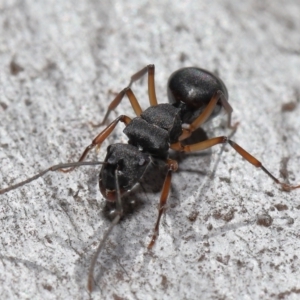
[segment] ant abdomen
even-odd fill
[[[171,74],[168,81],[168,98],[170,103],[181,108],[182,110],[182,119],[184,123],[190,123],[198,116],[199,116],[204,109],[208,104],[216,91],[221,91],[226,99],[228,101],[228,92],[226,87],[222,80],[212,73],[204,69],[193,67],[186,67],[178,70]],[[218,115],[221,110],[222,106],[221,102],[219,101],[209,119],[210,119]]]

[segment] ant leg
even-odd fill
[[[214,110],[219,100],[221,101],[222,105],[228,114],[228,127],[234,130],[236,130],[238,123],[231,125],[231,115],[233,110],[229,103],[225,97],[222,91],[218,90],[220,91],[215,92],[210,101],[203,111],[192,123],[188,125],[188,128],[184,128],[182,134],[179,138],[180,141],[185,139],[189,137],[192,133],[194,131],[207,121],[208,118],[210,117]]]
[[[148,65],[133,75],[132,74],[131,79],[129,85],[120,92],[110,104],[103,120],[101,123],[96,125],[92,124],[93,127],[98,127],[104,124],[108,118],[109,114],[113,110],[120,104],[122,100],[125,95],[126,94],[130,101],[131,105],[133,108],[137,116],[141,116],[142,110],[138,102],[131,89],[131,85],[136,81],[140,79],[147,73],[148,73],[148,90],[150,105],[152,106],[156,106],[157,102],[155,90],[154,76],[155,66],[153,65]]]
[[[153,64],[149,64],[138,72],[134,74],[131,78],[131,80],[128,86],[129,89],[133,83],[141,78],[147,73],[148,73],[148,91],[150,106],[155,106],[158,104],[157,101],[155,89],[155,82],[154,78],[155,74],[155,67]]]
[[[90,150],[97,146],[99,149],[103,142],[111,133],[115,128],[117,124],[121,121],[127,125],[132,121],[128,116],[122,115],[116,119],[101,132],[83,152],[78,162],[55,165],[39,173],[38,174],[19,183],[3,189],[0,189],[0,194],[3,194],[9,191],[17,188],[28,183],[37,179],[45,174],[50,171],[55,171],[59,170],[62,172],[67,173],[73,170],[78,166],[87,165],[102,164],[102,162],[83,162]],[[64,168],[69,168],[65,170]]]
[[[250,163],[256,167],[262,169],[275,183],[280,184],[284,191],[289,191],[300,187],[300,185],[294,186],[287,184],[282,182],[274,176],[264,167],[262,163],[241,147],[233,141],[229,139],[225,135],[220,137],[216,137],[208,140],[193,144],[189,145],[184,145],[180,142],[175,143],[170,145],[171,149],[182,152],[191,152],[203,150],[211,147],[218,144],[224,144],[229,143],[230,146],[245,159]]]
[[[239,124],[239,122],[236,122],[233,126],[231,123],[231,117],[233,110],[232,106],[229,103],[224,94],[222,94],[220,98],[222,105],[227,113],[228,114],[227,127],[233,130],[234,131],[236,130]]]
[[[119,105],[125,95],[125,93],[130,101],[131,105],[135,112],[137,116],[141,116],[140,115],[142,112],[142,110],[135,96],[130,87],[126,87],[120,92],[110,104],[104,118],[102,122],[98,124],[94,124],[92,123],[90,124],[94,127],[99,127],[105,124],[106,120],[107,120],[110,113],[113,110]]]
[[[159,212],[156,224],[154,229],[154,233],[152,237],[151,241],[148,246],[148,250],[152,248],[159,234],[159,228],[160,220],[162,215],[165,210],[165,208],[168,196],[170,189],[171,182],[172,172],[174,172],[178,169],[178,165],[176,161],[174,160],[168,159],[167,162],[169,168],[164,182],[160,199],[159,208]]]
[[[147,66],[148,72],[148,90],[150,106],[155,106],[158,104],[156,96],[155,87],[155,82],[154,78],[155,74],[155,66],[153,65],[149,65]]]
[[[82,154],[78,162],[80,162],[84,160],[87,155],[93,148],[97,146],[98,150],[99,149],[104,140],[108,137],[115,128],[116,126],[120,121],[127,125],[131,122],[131,118],[127,117],[129,116],[121,115],[116,119],[109,125],[100,133],[99,133],[89,146],[88,145]],[[73,167],[66,170],[60,170],[65,173],[66,173],[71,171],[76,167]]]
[[[95,165],[104,164],[104,162],[96,161],[92,162],[77,162],[73,163],[59,164],[52,166],[45,170],[44,170],[37,174],[23,181],[16,184],[10,186],[6,188],[0,189],[0,194],[3,194],[10,191],[18,188],[39,178],[40,177],[44,176],[47,173],[51,171],[55,171],[60,170],[64,168],[72,168],[80,166],[89,165]]]

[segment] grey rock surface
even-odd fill
[[[234,110],[233,121],[241,123],[233,139],[261,161],[276,177],[294,184],[300,183],[300,117],[300,2],[296,0],[278,1],[234,1],[224,0],[202,1],[40,1],[12,1],[0,2],[0,187],[6,187],[57,163],[75,161],[84,149],[101,130],[92,127],[89,122],[100,123],[113,96],[127,85],[131,75],[149,63],[156,65],[156,89],[159,103],[167,102],[166,85],[169,75],[180,67],[198,66],[217,73],[226,83]],[[98,167],[82,167],[68,174],[52,173],[16,190],[0,196],[0,275],[2,299],[276,299],[300,299],[299,253],[300,249],[300,190],[285,193],[262,172],[245,161],[229,147],[217,146],[207,152],[190,155],[173,155],[180,163],[179,171],[173,176],[173,186],[157,242],[151,253],[147,249],[157,215],[157,208],[163,176],[160,172],[148,175],[127,198],[140,202],[139,210],[126,218],[115,228],[98,260],[96,268],[96,285],[91,296],[86,287],[88,267],[97,246],[110,222],[103,217],[104,200],[98,190]],[[224,115],[203,126],[208,137],[230,134]],[[126,141],[121,124],[103,145],[99,153],[90,153],[89,160],[103,159],[108,144]],[[143,108],[149,106],[146,80],[141,80],[132,86]],[[134,115],[128,101],[124,100],[110,116],[111,120],[121,114]]]

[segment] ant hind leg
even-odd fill
[[[212,147],[218,144],[224,144],[228,143],[234,150],[250,163],[256,167],[262,169],[275,183],[280,184],[284,191],[290,191],[294,189],[300,188],[300,185],[292,186],[281,181],[270,173],[263,165],[262,163],[244,149],[236,143],[225,136],[221,136],[213,138],[197,143],[189,145],[184,145],[180,142],[175,143],[171,144],[170,148],[176,151],[185,152],[193,152],[207,149]]]

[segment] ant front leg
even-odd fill
[[[289,191],[295,189],[300,188],[300,185],[294,186],[287,184],[282,182],[274,176],[264,167],[262,163],[241,147],[233,141],[229,139],[225,136],[221,136],[206,140],[205,141],[189,145],[184,145],[180,142],[175,143],[171,144],[170,148],[176,151],[185,152],[193,152],[207,149],[215,145],[229,143],[230,146],[245,159],[250,163],[256,167],[262,169],[275,183],[280,184],[284,191]]]
[[[148,246],[148,249],[151,249],[155,243],[156,240],[159,234],[159,226],[162,215],[165,210],[168,197],[170,189],[171,183],[172,173],[176,171],[178,169],[178,165],[176,161],[174,160],[168,159],[167,162],[168,166],[168,170],[164,183],[160,199],[159,208],[159,212],[156,224],[154,229],[154,233],[152,237],[151,241]]]
[[[140,79],[148,72],[148,87],[149,101],[151,106],[157,106],[157,101],[155,89],[155,82],[154,78],[155,70],[155,65],[148,65],[142,69],[133,75],[132,74],[131,79],[129,85],[120,92],[110,104],[103,120],[99,125],[92,124],[93,127],[97,127],[101,126],[105,123],[109,116],[110,112],[116,108],[121,102],[125,95],[126,94],[136,115],[140,117],[142,110],[134,94],[131,89],[131,85],[136,81]]]
[[[90,151],[95,147],[97,147],[99,149],[104,141],[111,133],[119,122],[123,122],[126,126],[127,125],[131,122],[131,118],[127,117],[129,116],[121,115],[116,119],[109,125],[100,133],[97,136],[87,148],[86,146],[86,148],[82,154],[78,162],[82,162]],[[76,167],[73,167],[66,170],[61,169],[60,171],[64,172],[65,173],[72,171]]]
[[[84,151],[78,161],[74,163],[70,163],[62,164],[55,165],[35,175],[23,181],[13,185],[6,188],[0,189],[0,194],[3,194],[11,190],[17,189],[17,188],[22,186],[35,180],[42,176],[51,171],[58,171],[58,170],[62,172],[67,173],[73,170],[77,167],[85,165],[92,165],[103,164],[103,162],[83,162],[88,153],[95,147],[99,148],[103,142],[111,133],[119,122],[123,122],[126,126],[131,122],[131,118],[125,115],[121,115],[109,125],[99,134],[97,136],[87,148]]]
[[[192,123],[188,125],[188,128],[184,128],[182,134],[179,138],[180,142],[181,141],[189,137],[192,133],[193,132],[203,124],[206,122],[213,112],[218,102],[221,101],[222,105],[227,113],[228,117],[227,126],[234,131],[236,130],[239,123],[238,122],[233,125],[231,125],[231,117],[233,110],[231,106],[222,91],[218,90],[220,91],[215,92],[210,101],[206,107],[203,111]]]

